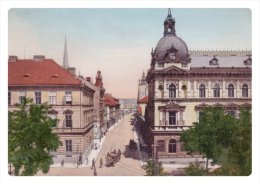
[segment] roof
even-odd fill
[[[248,67],[248,65],[245,65],[244,62],[247,58],[248,60],[248,56],[216,56],[216,57],[218,61],[218,65],[217,66],[221,67]],[[217,67],[215,66],[217,65],[210,65],[210,60],[214,59],[213,58],[212,56],[191,56],[191,67],[204,67],[202,66],[209,67]]]
[[[120,105],[120,102],[119,104],[118,99],[114,98],[111,94],[107,94],[107,92],[104,96],[104,102],[106,106],[113,106]]]
[[[42,61],[35,61],[31,59],[27,59],[25,60],[18,60],[14,62],[8,62],[8,84],[11,85],[26,85],[61,85],[79,85],[82,83],[74,77],[70,72],[63,68],[54,61],[55,60],[50,59],[46,59]]]
[[[147,103],[148,101],[148,96],[146,96],[138,100],[138,103]]]

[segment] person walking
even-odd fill
[[[91,169],[94,169],[92,168],[96,169],[95,164],[95,159],[93,157]]]
[[[103,161],[101,157],[100,159],[100,167],[101,169],[103,165]]]
[[[95,167],[94,169],[94,174],[93,172],[94,176],[97,176],[97,172]]]

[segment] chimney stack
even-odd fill
[[[76,74],[76,68],[74,67],[68,67],[67,69],[74,77]]]
[[[44,61],[45,60],[45,56],[43,55],[34,55],[33,58],[33,60],[37,62],[40,61]]]
[[[16,62],[18,60],[18,56],[9,56],[8,62]]]

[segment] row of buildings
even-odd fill
[[[252,97],[252,86],[251,82],[252,78],[252,71],[251,67],[252,63],[251,51],[244,50],[240,51],[189,51],[185,42],[176,35],[175,20],[171,14],[170,8],[168,14],[163,23],[163,36],[159,41],[156,47],[151,53],[151,62],[147,75],[143,74],[138,86],[138,114],[144,118],[144,122],[142,122],[143,135],[152,151],[152,157],[156,154],[161,161],[166,162],[170,162],[178,158],[185,158],[189,157],[183,148],[182,144],[179,140],[182,132],[187,129],[192,127],[194,122],[198,122],[203,108],[211,106],[223,107],[226,112],[233,116],[238,117],[241,107],[251,109]]]
[[[43,56],[39,55],[33,57],[33,59],[20,59],[16,56],[9,56],[8,65],[8,101],[9,111],[16,110],[16,103],[21,103],[26,98],[32,98],[36,104],[41,104],[46,102],[53,106],[48,113],[51,118],[58,120],[52,131],[58,133],[62,145],[58,148],[57,152],[52,153],[55,163],[60,163],[63,161],[66,163],[77,163],[85,161],[92,150],[98,148],[101,139],[110,127],[116,123],[123,116],[120,113],[120,105],[119,100],[110,94],[106,93],[103,84],[101,72],[99,70],[94,83],[90,77],[77,76],[74,67],[69,67],[67,49],[67,44],[65,39],[65,45],[63,62],[63,66],[61,66],[51,59],[47,59]]]

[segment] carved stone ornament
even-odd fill
[[[244,81],[239,81],[239,88],[242,89],[243,84],[247,84],[248,88],[251,88],[251,81],[247,80],[242,80]]]
[[[197,86],[196,86],[198,90],[200,88],[198,87],[202,84],[204,84],[206,89],[209,87],[209,80],[199,80],[195,81],[197,82]]]
[[[221,89],[223,85],[223,81],[221,80],[212,80],[211,83],[211,88],[214,88],[215,84],[218,84]]]
[[[225,86],[225,88],[228,89],[228,85],[231,84],[234,86],[234,89],[238,88],[237,87],[237,80],[226,80],[225,83],[226,81]]]
[[[174,84],[178,90],[179,86],[179,81],[177,80],[168,80],[170,79],[166,80],[166,88],[168,89],[171,84]]]

